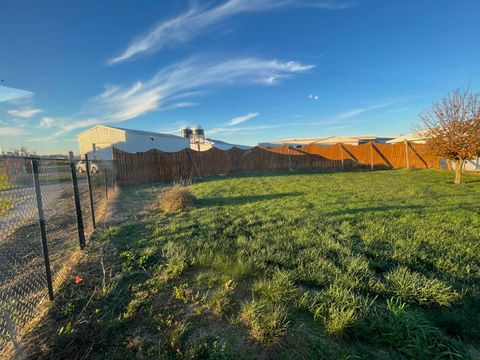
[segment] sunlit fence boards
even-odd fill
[[[242,150],[235,148],[225,151],[213,148],[207,151],[200,152],[189,149],[171,153],[154,150],[141,153],[126,153],[114,148],[114,158],[117,164],[117,179],[120,184],[134,184],[197,178],[243,171],[302,169],[353,169],[357,168],[376,169],[408,168],[417,169],[440,167],[439,159],[429,154],[425,145],[405,142],[397,144],[388,144],[366,143],[359,146],[339,144],[328,146],[321,146],[313,144],[293,149],[286,146],[271,149],[260,147],[254,147],[248,150]]]

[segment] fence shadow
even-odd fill
[[[325,215],[328,216],[354,215],[368,213],[382,212],[392,210],[421,210],[425,208],[425,206],[419,205],[409,205],[405,206],[389,205],[384,206],[370,207],[366,207],[350,209],[345,209],[326,213]]]
[[[283,198],[296,197],[302,194],[299,192],[285,192],[287,193],[270,194],[260,195],[242,196],[220,197],[200,198],[197,202],[198,206],[202,208],[209,207],[218,206],[241,205],[263,201],[274,200]]]

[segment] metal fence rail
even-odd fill
[[[77,251],[85,246],[97,223],[101,220],[100,215],[116,188],[115,173],[115,165],[113,161],[107,161],[88,163],[84,171],[71,159],[32,158],[0,156],[0,356],[9,344],[14,344],[16,338],[35,317],[40,303],[55,296],[55,288],[67,277],[66,270],[70,259]]]

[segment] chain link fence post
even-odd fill
[[[54,299],[53,286],[48,249],[47,240],[45,222],[45,218],[42,199],[41,187],[39,177],[38,159],[31,159],[32,170],[35,190],[36,194],[36,198],[39,221],[40,233],[41,233],[42,249],[44,260],[47,284],[49,299],[52,300]]]
[[[91,179],[90,170],[90,164],[87,153],[86,155],[85,153],[86,172],[88,187],[89,191],[89,195],[90,209],[92,222],[93,228],[94,229],[96,228],[95,215],[94,205],[93,198],[93,192]]]
[[[78,182],[75,163],[74,161],[73,152],[69,152],[70,161],[71,177],[75,205],[77,228],[79,239],[80,249],[84,249],[85,245],[85,235],[84,230],[83,219],[81,209],[80,197],[79,193]]]

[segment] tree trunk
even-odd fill
[[[455,184],[461,184],[462,172],[463,168],[464,160],[456,160],[455,163]]]

